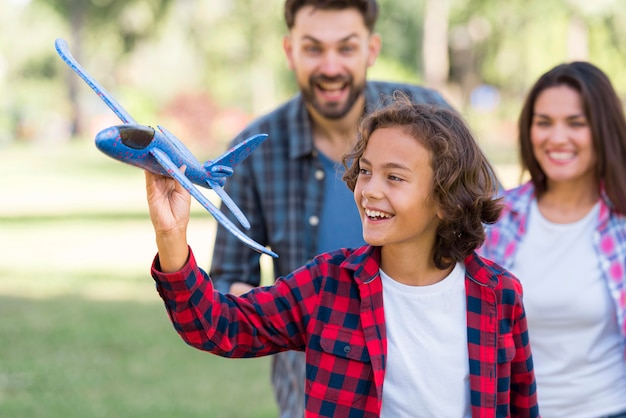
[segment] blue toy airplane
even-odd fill
[[[65,63],[85,81],[120,119],[124,124],[107,128],[98,133],[95,140],[97,147],[104,153],[115,159],[161,175],[173,177],[207,210],[228,230],[244,243],[257,251],[276,257],[279,256],[253,240],[236,227],[231,221],[196,188],[194,184],[208,188],[212,188],[245,228],[250,229],[249,221],[222,187],[227,177],[233,174],[234,168],[268,137],[264,134],[252,136],[214,160],[210,160],[202,164],[196,159],[180,140],[161,126],[154,128],[138,124],[115,100],[73,57],[65,40],[58,38],[55,42],[56,50]],[[186,169],[184,175],[178,168],[184,165]]]

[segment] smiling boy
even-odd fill
[[[393,105],[377,110],[363,119],[356,146],[344,159],[347,168],[344,179],[353,192],[363,225],[363,236],[368,245],[354,249],[343,249],[321,254],[306,265],[277,280],[273,286],[257,288],[239,297],[216,291],[208,275],[198,268],[185,238],[189,213],[190,197],[174,180],[145,173],[148,200],[159,252],[151,271],[172,321],[180,336],[191,346],[227,357],[258,357],[288,350],[304,350],[306,358],[306,417],[412,417],[416,416],[507,417],[538,417],[533,366],[519,282],[510,273],[473,252],[484,240],[483,223],[495,223],[502,207],[493,197],[493,171],[462,120],[455,112],[438,106],[412,104],[400,96]]]
[[[380,6],[376,0],[285,0],[283,11],[287,32],[281,44],[288,66],[296,80],[298,91],[293,97],[250,123],[230,144],[235,145],[252,135],[262,132],[269,135],[269,139],[242,163],[225,185],[225,189],[235,203],[246,211],[250,223],[249,236],[281,255],[271,263],[276,276],[286,275],[311,260],[317,254],[343,247],[355,247],[363,244],[359,215],[350,193],[341,180],[343,172],[341,158],[355,143],[359,119],[375,108],[381,96],[388,96],[399,89],[415,101],[446,105],[445,99],[437,92],[419,85],[367,79],[368,71],[376,62],[382,47],[382,38],[375,28]],[[210,274],[217,290],[238,295],[260,285],[261,273],[258,253],[243,245],[226,229],[218,225],[212,258]],[[271,363],[271,380],[281,416],[291,418],[302,417],[304,406],[305,359],[302,352],[286,351],[274,356]],[[225,215],[235,222],[234,216],[225,210]]]

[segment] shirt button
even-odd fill
[[[323,180],[325,176],[325,174],[323,170],[316,170],[314,175],[317,180]]]
[[[344,351],[347,355],[351,350],[351,347],[349,345],[345,345],[347,346],[344,346]]]
[[[319,223],[319,218],[316,216],[314,215],[309,218],[309,224],[312,226],[317,226]]]

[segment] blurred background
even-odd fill
[[[175,335],[148,274],[155,247],[144,195],[143,172],[105,157],[92,144],[96,132],[120,121],[59,58],[53,45],[57,37],[66,39],[75,58],[142,124],[165,126],[187,144],[201,161],[218,155],[245,124],[296,93],[296,84],[283,56],[281,39],[286,32],[279,0],[1,0],[0,9],[0,417],[273,417],[276,413],[269,382],[269,359],[228,361],[189,348]],[[383,37],[383,52],[370,73],[370,79],[413,82],[438,89],[465,116],[506,187],[520,182],[517,165],[516,120],[526,91],[539,75],[560,62],[587,59],[607,72],[621,96],[626,98],[626,9],[622,0],[380,0],[381,11],[377,29]],[[194,202],[189,239],[202,266],[208,268],[215,225],[213,219]]]

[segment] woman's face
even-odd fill
[[[564,183],[579,184],[597,184],[595,169],[598,158],[594,149],[591,128],[585,114],[581,95],[578,91],[566,85],[561,85],[545,89],[538,96],[535,103],[530,132],[531,142],[533,153],[547,178],[548,189],[553,186]]]

